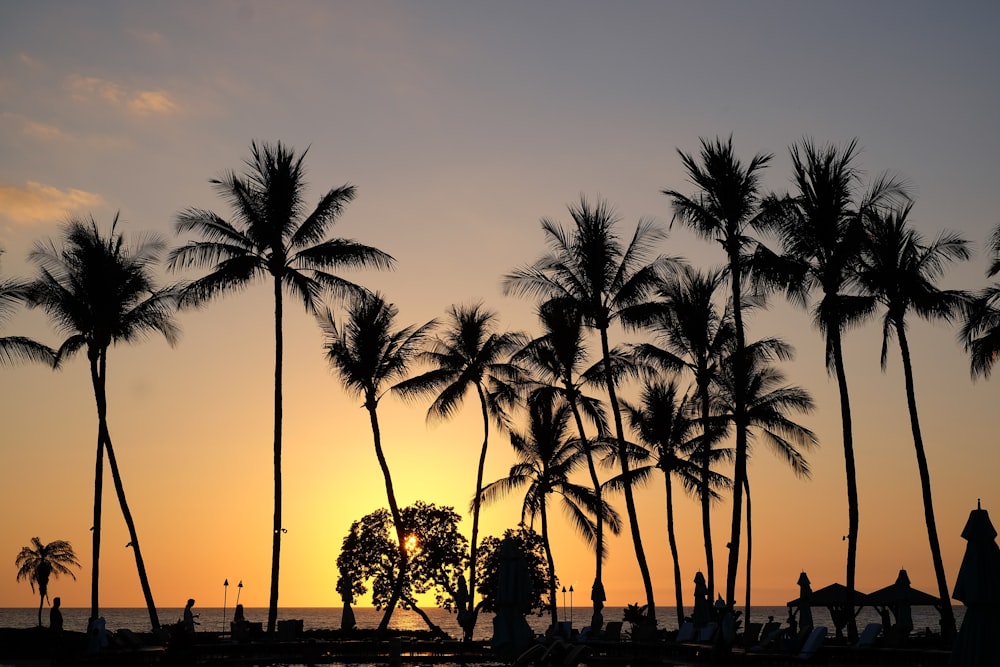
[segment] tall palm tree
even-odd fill
[[[735,341],[734,371],[743,377],[747,371],[743,358],[746,345],[743,317],[744,284],[747,259],[755,242],[747,233],[760,226],[762,220],[760,176],[773,157],[770,153],[757,153],[746,166],[735,156],[731,136],[724,142],[718,138],[712,141],[701,138],[700,162],[692,155],[677,150],[690,180],[697,190],[693,196],[687,196],[676,190],[664,189],[663,193],[671,199],[675,217],[706,239],[720,244],[725,250],[731,288]],[[737,417],[734,468],[733,513],[729,549],[725,600],[731,605],[735,603],[735,589],[740,545],[743,493],[747,462],[746,397],[741,393],[746,381],[739,381],[734,406]]]
[[[241,291],[251,283],[270,276],[273,286],[275,351],[274,374],[274,423],[273,442],[274,500],[271,576],[267,633],[274,633],[277,616],[282,526],[282,472],[283,295],[286,290],[301,301],[309,313],[316,313],[318,300],[324,291],[341,298],[358,292],[362,288],[330,271],[345,268],[391,268],[395,260],[380,250],[345,238],[326,238],[330,227],[335,224],[346,205],[355,198],[355,187],[346,185],[327,191],[312,211],[307,213],[303,162],[308,150],[296,157],[294,150],[281,144],[253,144],[244,174],[230,172],[210,182],[234,210],[230,222],[208,210],[189,208],[177,215],[177,233],[197,232],[202,238],[172,250],[167,265],[173,270],[195,267],[210,269],[210,273],[186,285],[182,303],[198,305],[222,294]]]
[[[595,521],[591,517],[601,515],[610,526],[620,526],[620,520],[616,512],[607,504],[598,505],[596,495],[588,488],[570,481],[571,476],[585,464],[585,453],[580,444],[570,433],[571,408],[565,401],[549,392],[542,391],[532,393],[527,402],[528,422],[526,431],[510,430],[510,441],[517,457],[507,476],[485,486],[482,493],[483,502],[489,503],[504,497],[512,491],[526,487],[522,508],[521,523],[533,528],[535,516],[540,519],[542,540],[547,560],[552,626],[558,624],[555,566],[550,543],[547,504],[550,495],[559,496],[564,511],[580,534],[592,545],[595,539]]]
[[[875,297],[886,310],[883,318],[881,360],[883,371],[886,364],[888,343],[895,335],[901,353],[906,396],[921,485],[925,519],[942,609],[942,633],[947,639],[955,635],[955,622],[937,534],[929,469],[919,422],[911,357],[906,330],[906,316],[911,312],[926,320],[953,321],[968,301],[968,295],[962,291],[941,289],[933,283],[943,275],[947,263],[970,258],[968,242],[956,233],[943,232],[930,244],[908,223],[912,203],[886,211],[874,211],[868,216],[867,237],[857,278],[865,293]]]
[[[401,595],[407,572],[407,558],[405,527],[395,495],[391,475],[383,449],[377,411],[378,403],[392,384],[404,377],[436,323],[432,321],[419,327],[413,326],[394,329],[398,309],[393,305],[385,302],[381,295],[363,292],[351,297],[345,320],[339,326],[329,310],[319,322],[326,335],[324,346],[327,358],[338,375],[344,387],[351,395],[363,398],[365,408],[369,414],[376,456],[384,479],[388,503],[397,535],[400,564],[397,582],[378,629],[380,633],[385,631],[395,607]]]
[[[786,361],[792,359],[793,349],[780,339],[768,338],[748,344],[741,359],[744,371],[738,372],[735,343],[721,365],[712,420],[720,427],[740,427],[740,419],[748,440],[747,459],[752,453],[752,443],[762,441],[800,477],[808,478],[811,472],[802,450],[817,447],[818,440],[814,432],[792,420],[791,413],[808,413],[814,409],[814,403],[806,390],[786,383],[785,375],[773,365],[773,361]],[[752,525],[749,498],[749,477],[745,476],[741,484],[742,490],[747,496],[747,550],[744,622],[749,623],[751,604]],[[736,410],[737,396],[743,396],[746,402],[742,414]]]
[[[62,540],[57,540],[44,545],[38,537],[33,537],[30,546],[23,546],[14,563],[18,569],[16,581],[28,580],[34,593],[37,584],[40,601],[38,612],[38,626],[42,627],[42,609],[45,601],[48,597],[48,586],[50,577],[64,574],[76,578],[70,567],[81,567],[70,542]]]
[[[0,337],[0,366],[9,365],[22,361],[34,361],[51,365],[54,363],[55,352],[50,348],[27,337],[19,336]],[[0,325],[13,314],[16,307],[24,301],[27,295],[27,286],[22,282],[6,279],[0,279]],[[0,248],[0,256],[4,252]]]
[[[995,283],[980,291],[969,303],[961,332],[961,336],[966,350],[970,355],[970,369],[974,378],[981,375],[988,379],[993,366],[1000,354],[1000,308],[997,307],[1000,302],[1000,283]],[[986,276],[992,278],[1000,274],[1000,224],[993,231],[988,243],[988,248],[992,255]]]
[[[174,295],[171,289],[157,289],[152,271],[165,247],[161,240],[152,236],[131,247],[117,230],[117,214],[106,237],[102,234],[93,218],[71,220],[63,229],[63,245],[61,249],[51,242],[36,244],[29,257],[39,268],[39,276],[29,287],[28,305],[44,309],[56,329],[68,335],[55,356],[57,364],[81,350],[86,349],[98,415],[98,430],[95,475],[91,616],[99,616],[99,563],[101,532],[104,452],[106,448],[117,496],[128,530],[142,589],[153,629],[159,629],[158,618],[147,576],[136,529],[126,498],[110,435],[107,417],[107,371],[108,351],[112,344],[137,342],[152,333],[159,333],[173,346],[179,333],[173,319]]]
[[[821,147],[804,138],[801,143],[790,148],[796,192],[789,198],[770,201],[776,213],[770,222],[782,245],[782,257],[776,257],[761,245],[757,250],[757,266],[766,263],[775,267],[791,301],[806,307],[811,292],[822,293],[811,309],[814,323],[826,340],[826,369],[836,376],[839,391],[847,489],[848,519],[846,580],[848,608],[853,606],[859,524],[859,506],[849,394],[841,339],[847,329],[874,313],[876,301],[870,296],[849,293],[848,288],[861,251],[863,236],[862,220],[865,212],[906,197],[902,183],[886,176],[879,177],[866,192],[861,193],[862,172],[857,164],[859,149],[856,139],[842,148],[830,145]],[[856,625],[849,623],[850,641],[856,640]]]
[[[678,628],[684,621],[684,605],[680,563],[675,532],[673,480],[677,479],[688,493],[697,494],[702,487],[701,464],[695,459],[705,447],[699,434],[697,413],[687,394],[681,395],[675,382],[647,379],[641,386],[639,404],[621,400],[622,406],[629,424],[637,436],[637,443],[649,452],[651,464],[635,467],[633,481],[638,481],[656,469],[662,472],[664,480],[667,535],[672,557]],[[718,485],[720,475],[715,474],[709,477],[710,487]]]
[[[677,261],[662,255],[649,259],[664,235],[650,220],[640,220],[629,242],[623,243],[614,230],[618,219],[611,207],[601,199],[592,205],[583,197],[579,204],[568,207],[574,224],[567,230],[555,221],[544,219],[541,224],[550,251],[531,265],[517,269],[503,278],[503,293],[534,297],[553,301],[553,306],[577,312],[586,325],[596,330],[600,338],[606,388],[614,420],[622,477],[629,479],[629,465],[621,413],[618,403],[608,330],[616,319],[628,327],[647,319],[650,313],[648,297],[662,275],[675,266]],[[625,485],[624,493],[634,549],[644,586],[649,612],[648,622],[655,627],[655,604],[651,578],[641,538],[634,498],[630,485]]]
[[[686,264],[674,278],[665,280],[656,293],[663,307],[647,326],[656,337],[656,343],[644,343],[633,346],[632,353],[640,365],[651,365],[670,372],[685,368],[693,375],[702,429],[699,451],[693,456],[701,465],[701,483],[698,493],[700,502],[706,564],[708,596],[710,600],[715,598],[715,575],[711,520],[711,503],[717,496],[712,487],[712,462],[732,457],[732,449],[716,449],[717,438],[711,436],[712,429],[710,420],[713,385],[718,379],[719,365],[734,336],[732,313],[728,307],[720,308],[717,302],[723,278],[722,271],[702,272]],[[717,482],[728,488],[731,481],[716,478]]]
[[[606,417],[600,401],[582,393],[582,386],[599,378],[603,381],[603,368],[599,366],[584,367],[587,357],[583,324],[579,312],[559,307],[557,303],[547,302],[540,305],[538,313],[543,330],[542,335],[532,340],[513,356],[512,362],[525,366],[537,391],[550,391],[561,396],[571,410],[577,431],[577,435],[585,456],[592,487],[597,505],[603,505],[602,484],[598,473],[593,439],[587,437],[583,419],[585,415],[594,426],[598,438],[604,438],[608,432]],[[595,576],[591,595],[593,610],[591,625],[593,631],[599,631],[603,622],[602,611],[606,598],[603,587],[603,562],[605,557],[603,516],[599,512],[595,517]]]
[[[475,391],[480,403],[483,426],[483,436],[477,470],[476,485],[472,503],[473,522],[470,546],[469,579],[469,621],[463,628],[465,639],[471,641],[477,615],[475,604],[477,550],[482,488],[489,438],[491,417],[501,428],[505,421],[505,410],[516,398],[515,384],[520,375],[519,369],[508,361],[509,355],[524,343],[523,333],[498,331],[498,315],[479,304],[468,306],[451,306],[442,332],[421,355],[421,359],[432,366],[431,370],[398,384],[392,389],[405,397],[436,394],[427,414],[428,420],[443,419],[453,416],[469,392]]]

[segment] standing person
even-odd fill
[[[63,617],[61,611],[61,597],[55,597],[50,611],[50,627],[55,636],[58,637],[62,635],[63,627]]]
[[[189,599],[184,609],[183,616],[183,628],[186,634],[193,635],[195,631],[195,626],[199,624],[194,619],[198,617],[198,614],[193,614],[193,607],[195,603],[195,599]]]

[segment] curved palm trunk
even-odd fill
[[[545,551],[548,571],[548,584],[550,595],[552,628],[554,633],[558,625],[558,610],[555,571],[554,559],[552,555],[548,532],[548,526],[546,509],[545,504],[546,500],[543,494],[541,501],[541,530],[543,546]]]
[[[665,471],[664,477],[666,501],[666,524],[669,545],[673,563],[673,568],[676,608],[679,628],[684,624],[684,612],[682,586],[682,578],[679,560],[679,556],[674,526],[672,483],[670,477],[670,471]]]
[[[45,594],[40,589],[39,593],[40,597],[40,601],[38,611],[38,627],[42,627],[42,612],[44,604]]]
[[[424,610],[419,607],[416,603],[410,601],[410,607],[425,623],[430,631],[436,636],[442,638],[450,638],[439,626],[434,623]]]
[[[654,594],[649,569],[644,552],[631,483],[624,483],[623,488],[635,553],[642,578],[648,607],[647,623],[652,627],[656,627]],[[631,478],[622,419],[610,366],[610,351],[606,326],[599,329],[600,335],[606,383],[615,424],[619,458],[623,479],[627,481]]]
[[[108,457],[116,492],[124,519],[128,528],[130,539],[130,544],[133,550],[140,582],[149,616],[152,630],[158,630],[160,626],[145,567],[133,518],[127,502],[122,481],[109,433],[107,435],[106,446]]]
[[[386,631],[393,612],[401,596],[408,565],[408,557],[405,546],[405,538],[401,514],[395,496],[390,471],[382,448],[379,424],[377,414],[377,399],[370,395],[366,400],[366,408],[369,413],[376,456],[383,475],[386,488],[387,499],[396,532],[399,551],[400,564],[397,579],[391,596],[376,632],[380,635]]]
[[[854,453],[852,420],[846,373],[843,359],[842,342],[839,330],[835,326],[830,333],[830,341],[833,349],[835,369],[839,388],[842,422],[849,521],[846,583],[846,607],[854,610],[856,559],[859,529],[859,502]],[[848,628],[848,642],[854,644],[857,640],[857,628],[856,617],[852,613]]]
[[[595,535],[596,562],[595,567],[595,577],[591,595],[593,610],[591,621],[592,632],[596,633],[600,631],[603,621],[601,614],[604,604],[603,594],[597,594],[603,591],[602,573],[603,561],[603,508],[602,489],[591,449],[590,442],[586,436],[582,419],[576,399],[576,395],[571,383],[566,382],[566,387],[568,400],[585,454],[597,505],[599,509],[596,516]]]
[[[93,519],[92,534],[92,571],[91,594],[91,617],[96,618],[100,615],[99,596],[99,570],[102,514],[104,445],[107,433],[106,412],[106,396],[103,370],[106,366],[104,353],[100,352],[97,356],[90,356],[90,369],[98,416],[98,430],[95,472]]]
[[[742,493],[747,474],[747,454],[746,387],[745,340],[741,303],[741,279],[738,251],[728,251],[731,274],[733,310],[736,344],[734,353],[734,414],[736,434],[733,485],[733,503],[726,586],[726,603],[731,606],[735,604],[735,590],[738,571],[742,516]]]
[[[711,446],[708,441],[710,410],[710,400],[707,383],[698,388],[701,395],[701,411],[703,426],[703,436],[705,440],[701,448],[701,495],[700,499],[707,575],[707,586],[710,601],[714,600],[715,592],[714,559],[711,524],[710,467],[710,450]]]
[[[274,382],[274,501],[271,575],[267,633],[272,636],[276,627],[279,592],[279,579],[282,524],[282,485],[281,462],[282,440],[282,387],[283,341],[282,323],[283,311],[281,284],[279,277],[274,277],[275,323],[275,359]]]
[[[489,423],[488,405],[481,385],[477,383],[476,387],[480,400],[483,420],[484,436],[477,471],[477,479],[473,507],[473,522],[470,547],[469,598],[469,607],[473,612],[467,625],[463,629],[463,639],[471,642],[478,614],[475,604],[477,554],[478,550],[478,534],[484,471],[488,445]]]
[[[948,642],[956,635],[956,628],[935,522],[929,470],[921,434],[916,403],[914,383],[909,349],[904,328],[898,319],[894,324],[897,332],[903,363],[907,400],[921,484],[926,525],[941,604],[941,627],[942,637]]]

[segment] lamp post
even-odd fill
[[[226,607],[228,588],[229,585],[227,577],[224,581],[224,596],[223,615],[221,631],[224,635],[225,632],[226,612]]]
[[[570,608],[569,606],[570,626],[572,630],[573,624],[573,594],[574,590],[572,584],[569,589],[570,597]]]
[[[566,596],[567,590],[565,586],[562,587],[563,605],[563,615],[565,618],[566,612]]]
[[[237,586],[238,590],[236,601],[236,605],[240,604],[239,603],[240,596],[243,586],[242,580],[240,580]]]

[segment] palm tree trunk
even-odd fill
[[[40,589],[39,593],[40,597],[40,601],[38,611],[38,627],[42,627],[42,612],[44,603],[45,595]]]
[[[150,619],[151,627],[153,631],[159,630],[160,626],[145,567],[133,518],[127,502],[110,435],[106,433],[106,447],[114,484],[122,513],[128,529],[130,538],[130,545],[133,550],[140,582]]]
[[[747,525],[746,538],[746,548],[747,552],[746,559],[746,587],[745,594],[744,627],[749,627],[751,615],[751,605],[752,541],[751,502],[750,487],[748,477],[744,479],[744,486],[746,498],[746,521]]]
[[[282,396],[283,340],[282,320],[283,316],[282,288],[280,277],[274,276],[275,327],[274,411],[274,503],[271,574],[267,632],[272,637],[276,628],[279,593],[279,580],[282,525],[282,476],[281,469],[283,405]]]
[[[95,472],[92,538],[92,571],[91,594],[91,618],[96,618],[100,615],[99,594],[99,571],[102,515],[104,443],[107,429],[106,420],[106,396],[102,373],[98,366],[99,358],[103,367],[103,356],[98,353],[92,353],[88,350],[92,383],[94,390],[98,416],[98,430]]]
[[[711,524],[710,465],[711,446],[709,440],[710,398],[708,392],[708,385],[706,384],[698,389],[701,395],[701,407],[704,443],[701,448],[701,485],[700,494],[702,522],[706,560],[707,584],[709,600],[714,600],[715,592],[714,559]]]
[[[547,562],[548,586],[550,594],[551,608],[551,619],[553,632],[555,632],[558,626],[558,609],[556,585],[555,567],[549,540],[547,516],[545,504],[546,500],[544,494],[540,501],[541,526],[542,540]]]
[[[907,400],[921,484],[926,524],[941,604],[941,630],[943,639],[950,641],[956,635],[956,627],[938,537],[934,515],[929,469],[926,457],[919,423],[909,348],[902,322],[896,320],[895,325],[902,356]]]
[[[648,610],[646,621],[654,629],[656,625],[654,596],[649,568],[645,557],[631,483],[627,449],[620,407],[618,402],[610,364],[611,360],[607,329],[601,326],[600,333],[605,379],[615,424],[619,459],[624,483],[623,488],[634,548],[646,595]]]
[[[602,575],[603,557],[603,510],[602,489],[594,460],[590,442],[586,436],[583,422],[576,399],[576,392],[571,382],[565,382],[568,401],[570,405],[585,454],[590,475],[595,494],[596,505],[599,509],[596,515],[595,528],[595,550],[596,554],[595,577],[591,595],[593,610],[591,621],[591,629],[594,634],[600,631],[602,622],[601,613],[604,603]]]
[[[853,432],[851,411],[845,367],[843,357],[842,342],[839,329],[835,326],[829,334],[832,347],[840,397],[847,490],[849,520],[846,582],[846,607],[851,610],[854,606],[857,547],[859,530],[859,502],[853,442]],[[853,645],[857,640],[857,627],[856,618],[852,613],[848,628],[848,642]]]
[[[736,435],[733,484],[733,506],[727,570],[726,603],[731,606],[735,604],[736,579],[738,572],[742,517],[742,492],[747,473],[747,458],[746,387],[745,340],[741,303],[741,278],[738,247],[731,250],[727,248],[731,277],[733,310],[736,345],[734,352],[734,414]],[[738,239],[734,239],[731,243],[738,243]]]
[[[469,581],[469,609],[475,609],[476,572],[479,523],[483,480],[488,443],[489,427],[489,420],[488,405],[481,385],[477,382],[476,387],[480,400],[482,412],[484,437],[478,464],[476,488],[473,503],[473,522],[470,546]],[[463,640],[471,641],[478,613],[474,612],[469,622],[463,629]]]
[[[673,568],[676,608],[679,628],[684,624],[684,611],[682,587],[682,577],[677,544],[674,527],[673,503],[672,486],[670,477],[671,471],[665,469],[664,474],[666,505],[666,525],[669,545],[673,563]]]
[[[402,589],[408,565],[408,557],[406,551],[404,529],[400,511],[395,496],[390,471],[381,444],[380,429],[377,416],[377,397],[369,395],[366,399],[366,408],[369,413],[376,455],[385,483],[388,502],[396,532],[400,559],[399,573],[391,596],[376,632],[380,635],[386,631],[393,612],[402,594]]]

